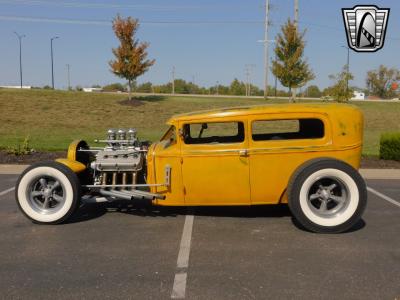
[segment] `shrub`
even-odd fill
[[[380,158],[382,159],[391,160],[395,160],[400,161],[400,132],[395,132],[391,133],[385,133],[381,135],[380,142]]]
[[[125,92],[126,90],[126,88],[123,84],[119,83],[114,83],[107,85],[103,86],[103,91],[111,91],[115,92],[116,91]]]
[[[9,147],[7,147],[7,152],[8,154],[12,154],[16,156],[25,155],[29,154],[33,152],[33,149],[30,148],[30,140],[28,135],[24,140],[21,146],[21,143],[19,143],[15,146]]]

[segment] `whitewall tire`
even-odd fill
[[[292,213],[299,223],[307,229],[314,232],[329,233],[336,233],[345,231],[351,228],[359,221],[367,203],[367,193],[365,183],[359,173],[352,167],[346,163],[338,160],[330,159],[317,159],[309,162],[300,167],[292,177],[288,186],[289,207]]]
[[[57,162],[52,161],[35,164],[31,166],[22,173],[17,182],[16,191],[16,197],[17,203],[22,212],[30,219],[36,223],[49,224],[58,224],[68,219],[74,212],[78,206],[81,196],[79,179],[74,172],[64,165]]]

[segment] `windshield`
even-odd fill
[[[161,139],[160,141],[163,142],[167,142],[168,144],[167,146],[171,145],[176,143],[176,131],[175,126],[171,126]]]

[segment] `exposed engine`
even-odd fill
[[[142,182],[145,170],[145,158],[147,150],[147,143],[142,143],[138,140],[135,129],[126,130],[122,129],[117,130],[109,129],[107,133],[107,140],[96,140],[96,142],[102,142],[107,143],[107,146],[101,149],[96,149],[95,154],[95,159],[91,164],[91,168],[93,169],[95,176],[95,184],[104,185],[124,185],[137,184],[138,182]]]

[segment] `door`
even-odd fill
[[[182,138],[183,140],[181,149],[182,159],[182,170],[185,198],[185,205],[243,205],[250,204],[249,165],[247,153],[247,142],[245,136],[245,128],[247,127],[244,121],[217,121],[197,122],[182,124]]]
[[[311,159],[323,156],[327,154],[327,149],[331,144],[329,123],[324,115],[312,113],[288,113],[284,114],[280,114],[252,116],[249,120],[248,126],[249,138],[249,150],[251,190],[251,196],[252,204],[274,204],[279,202],[282,198],[287,187],[289,180],[299,165]]]

